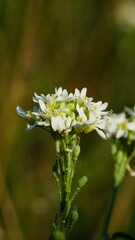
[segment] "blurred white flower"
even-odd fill
[[[114,13],[114,17],[116,21],[119,26],[126,30],[130,30],[130,28],[135,28],[135,2],[132,0],[125,0],[123,1],[118,1],[118,4],[117,2],[116,7]]]
[[[109,119],[106,130],[106,134],[108,138],[113,137],[118,138],[116,139],[123,138],[130,138],[130,140],[134,138],[135,136],[135,122],[131,117],[127,117],[125,113],[123,112],[124,113],[116,114],[112,114]],[[128,110],[131,114],[133,111],[132,109]]]

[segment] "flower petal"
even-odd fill
[[[104,139],[108,139],[107,138],[104,132],[96,127],[95,129],[100,136]]]
[[[21,116],[25,118],[27,118],[27,114],[21,107],[17,106],[16,109],[17,113]]]
[[[46,107],[43,101],[43,100],[40,99],[39,102],[40,107],[43,112],[47,111],[46,110]]]

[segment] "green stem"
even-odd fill
[[[105,219],[102,231],[100,238],[100,240],[109,240],[108,229],[110,222],[111,217],[113,208],[114,206],[115,201],[117,192],[118,191],[118,187],[114,187],[112,191],[112,195],[109,207],[108,208],[108,209]]]
[[[56,156],[56,161],[54,165],[53,170],[54,176],[57,184],[59,196],[59,212],[57,213],[55,221],[52,227],[52,231],[51,235],[50,240],[58,240],[62,239],[63,240],[67,239],[67,236],[73,225],[74,225],[78,218],[78,214],[77,210],[72,207],[71,204],[73,200],[71,196],[72,196],[72,182],[74,174],[75,165],[77,161],[78,157],[80,153],[80,148],[79,144],[80,138],[79,136],[70,136],[70,137],[58,139],[58,138],[53,140],[55,140]]]

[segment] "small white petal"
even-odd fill
[[[103,103],[100,107],[100,111],[105,110],[107,108],[108,104],[106,101],[105,103]]]
[[[87,88],[83,88],[81,91],[81,97],[84,98],[85,97],[87,92]]]
[[[117,133],[116,134],[116,138],[118,139],[122,137],[124,137],[125,133],[126,132],[122,129],[118,129]]]
[[[27,118],[27,114],[21,107],[17,106],[16,109],[17,113],[21,116],[25,118]]]
[[[130,115],[135,117],[135,107],[132,109],[128,107],[125,107],[125,111]]]
[[[128,130],[135,131],[135,122],[130,122],[128,123],[127,124]]]
[[[100,136],[104,139],[108,139],[107,138],[104,132],[96,127],[95,129]]]
[[[43,112],[47,111],[46,110],[46,107],[43,101],[43,100],[40,99],[39,102],[40,107]]]
[[[44,120],[46,121],[40,121],[36,124],[39,126],[50,126],[50,124],[49,120]]]
[[[75,95],[74,93],[75,97],[79,97],[80,93],[80,92],[76,87],[75,91]]]

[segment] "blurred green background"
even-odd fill
[[[55,1],[51,0],[0,0],[0,109],[1,113],[0,122],[1,147],[0,154],[0,240],[47,240],[49,235],[51,225],[58,207],[56,187],[52,172],[52,167],[55,160],[55,153],[53,141],[48,133],[36,128],[30,132],[25,131],[26,121],[18,116],[15,109],[18,104],[27,110],[33,107],[32,99],[33,93],[53,93],[55,87],[61,86],[72,93],[76,87],[81,90],[84,86],[88,88],[88,96],[93,97],[95,101],[101,100],[109,102],[109,108],[118,113],[122,111],[124,106],[134,107],[135,101],[135,0],[102,1],[94,0]],[[75,202],[79,211],[79,219],[70,236],[70,240],[97,240],[100,233],[113,182],[113,162],[110,152],[110,141],[102,140],[96,133],[96,131],[83,137],[81,144],[81,154],[77,166],[75,179],[80,176],[85,175],[89,177],[88,184],[82,190]],[[118,195],[110,227],[110,233],[117,230],[128,230],[135,236],[135,180],[127,175]]]

